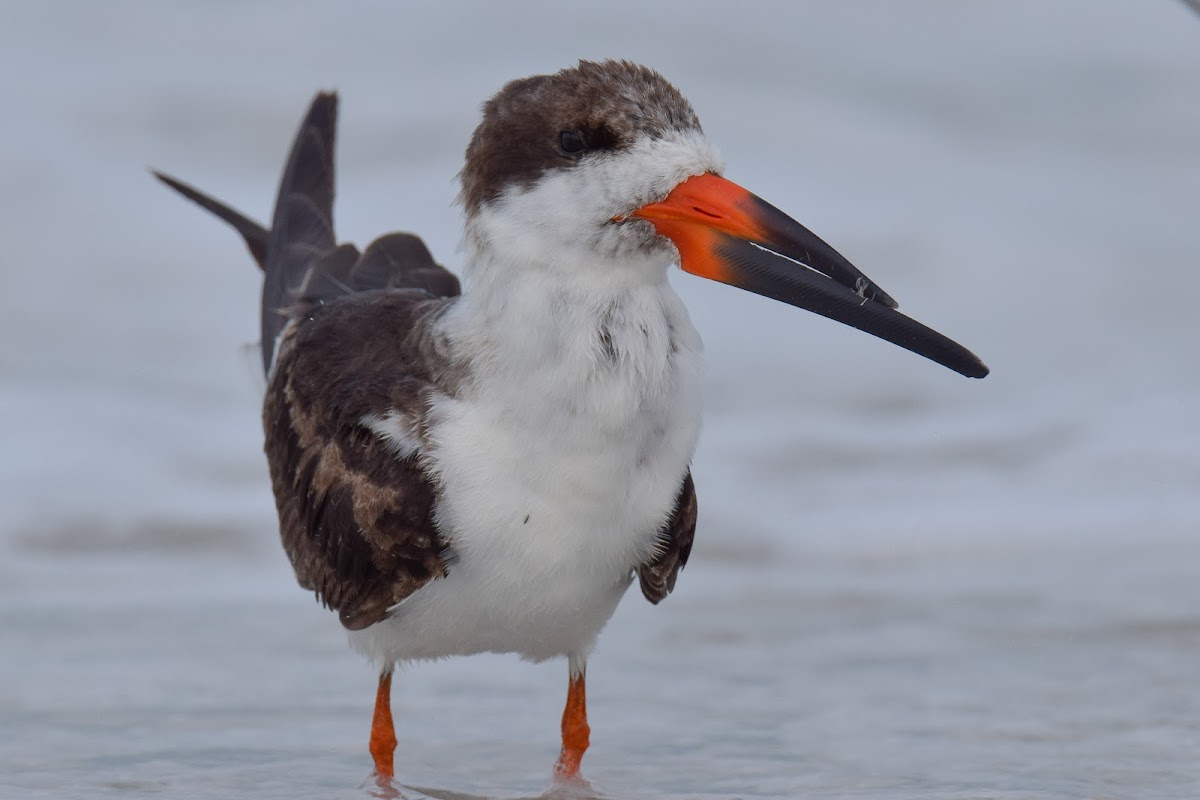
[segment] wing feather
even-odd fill
[[[314,591],[324,604],[336,610],[347,629],[361,629],[383,619],[391,608],[430,581],[446,574],[449,554],[434,519],[438,485],[426,471],[419,451],[400,455],[361,421],[365,418],[404,415],[420,429],[432,393],[440,391],[451,365],[428,352],[433,340],[429,323],[451,300],[430,298],[424,291],[391,291],[360,292],[327,305],[315,306],[285,329],[264,405],[266,448],[279,515],[283,543],[301,585]]]
[[[697,520],[697,504],[694,483],[689,469],[680,488],[674,511],[660,535],[660,549],[657,556],[651,561],[638,567],[637,574],[644,597],[653,604],[657,604],[673,591],[679,573],[686,564],[692,548]]]

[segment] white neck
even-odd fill
[[[616,437],[622,426],[658,426],[668,414],[686,430],[699,427],[701,344],[683,305],[667,281],[667,270],[679,253],[645,222],[612,223],[647,202],[661,199],[688,176],[720,170],[720,157],[701,132],[687,129],[656,139],[645,137],[619,152],[588,156],[570,168],[550,170],[530,186],[514,185],[472,212],[467,221],[464,293],[442,320],[442,329],[470,375],[461,388],[505,424],[518,421],[524,426],[557,426],[561,435],[583,437],[603,430]]]
[[[660,256],[660,263],[555,264],[526,260],[519,266],[487,260],[496,249],[467,246],[471,269],[465,273],[465,292],[443,321],[443,329],[467,363],[472,385],[511,414],[531,413],[531,421],[545,420],[546,406],[554,406],[556,411],[589,416],[595,424],[620,426],[658,400],[665,402],[676,390],[679,353],[698,366],[701,343],[680,300],[666,279],[669,262]]]

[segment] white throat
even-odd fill
[[[462,297],[443,321],[443,328],[468,366],[472,384],[498,404],[510,405],[508,415],[532,414],[541,424],[553,418],[589,418],[592,425],[611,430],[620,429],[644,414],[660,411],[699,417],[698,379],[702,346],[683,304],[667,280],[670,252],[659,252],[630,263],[525,264],[515,270],[502,263],[488,262],[488,250],[472,254],[475,268]],[[679,395],[695,395],[694,401]]]

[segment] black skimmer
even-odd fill
[[[284,545],[300,584],[337,612],[354,646],[381,669],[369,748],[379,777],[392,777],[395,739],[390,707],[390,677],[397,662],[488,652],[514,653],[533,661],[566,657],[570,675],[556,778],[575,780],[589,739],[584,690],[588,653],[634,578],[651,604],[669,595],[692,547],[698,505],[689,467],[700,427],[701,343],[682,303],[667,281],[667,268],[678,261],[684,270],[807,309],[885,339],[972,378],[988,374],[983,362],[960,345],[896,311],[896,302],[825,242],[777,209],[721,176],[723,163],[684,96],[656,72],[628,62],[606,60],[511,82],[485,105],[461,174],[465,227],[464,291],[415,236],[394,232],[362,250],[336,241],[332,217],[337,96],[318,93],[303,121],[286,165],[269,229],[170,177],[160,179],[235,227],[264,271],[261,346],[267,382],[264,412],[265,443]]]

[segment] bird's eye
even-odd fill
[[[560,132],[559,143],[560,148],[564,153],[575,155],[583,152],[587,147],[583,133],[578,130],[569,130]]]

